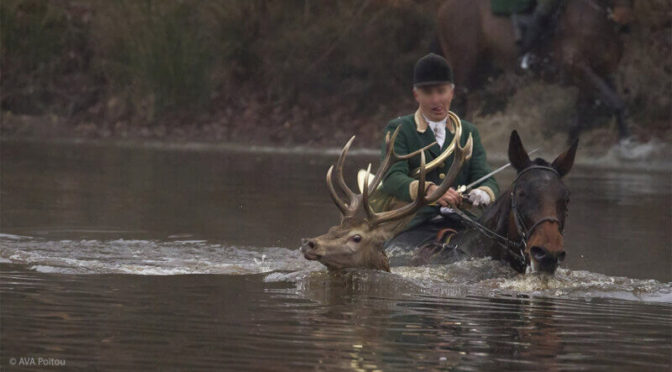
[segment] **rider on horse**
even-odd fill
[[[463,197],[468,198],[473,206],[486,205],[494,201],[499,189],[496,180],[492,177],[487,178],[464,196],[459,192],[459,185],[467,185],[490,173],[490,168],[487,163],[485,150],[481,142],[479,132],[472,123],[458,118],[449,110],[454,93],[454,87],[452,69],[444,58],[435,54],[428,54],[417,61],[414,70],[413,94],[419,106],[416,112],[390,121],[385,129],[385,133],[393,133],[397,127],[401,127],[394,146],[396,153],[407,154],[437,142],[425,152],[428,164],[447,150],[455,135],[457,125],[461,126],[459,144],[464,147],[470,135],[473,137],[473,149],[471,157],[463,166],[453,185],[438,201],[438,205],[421,208],[404,231],[388,243],[406,246],[417,246],[439,235],[444,231],[457,229],[462,227],[457,217],[450,213],[450,208],[460,208]],[[407,203],[415,199],[418,192],[418,180],[412,177],[413,170],[420,166],[420,161],[417,157],[394,164],[386,174],[381,187],[381,192]],[[439,163],[437,167],[427,172],[427,192],[431,193],[446,175],[453,161],[452,156]],[[383,157],[386,151],[383,143]]]
[[[543,38],[551,29],[551,19],[553,15],[559,8],[562,2],[562,0],[491,0],[492,11],[496,15],[511,16],[513,21],[516,35],[516,41],[519,47],[519,52],[523,60],[522,67],[527,69],[530,52],[538,47]]]

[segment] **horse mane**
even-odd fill
[[[525,167],[526,168],[533,165],[544,166],[551,166],[551,164],[545,160],[541,158],[536,158],[530,162],[532,163]]]
[[[510,211],[511,190],[509,188],[500,194],[500,196],[492,205],[485,209],[478,221],[480,223],[484,226],[497,232],[503,227],[503,221],[506,221]]]

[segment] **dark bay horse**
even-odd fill
[[[578,139],[563,153],[550,163],[540,158],[530,159],[515,129],[511,134],[508,152],[510,162],[517,171],[517,176],[510,188],[502,192],[497,201],[486,209],[478,222],[489,231],[485,232],[470,227],[458,233],[450,242],[450,255],[473,257],[491,257],[507,262],[519,272],[540,272],[553,273],[565,256],[563,234],[569,200],[569,190],[561,180],[572,168],[578,144]],[[500,239],[491,237],[494,232]]]
[[[616,117],[621,139],[630,135],[625,119],[626,106],[615,90],[611,77],[615,73],[623,52],[623,46],[618,34],[617,23],[624,24],[632,19],[632,0],[569,0],[564,2],[558,14],[552,39],[538,53],[557,64],[566,80],[579,89],[577,115],[570,131],[570,139],[576,138],[587,123],[587,113],[597,99],[603,102]],[[466,100],[466,92],[478,86],[478,80],[486,66],[508,71],[515,71],[518,64],[514,28],[511,19],[493,15],[490,8],[490,0],[446,0],[440,8],[437,17],[437,35],[441,51],[454,68],[458,91]]]

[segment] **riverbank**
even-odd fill
[[[224,102],[214,110],[207,111],[188,120],[185,114],[167,118],[160,123],[147,121],[134,123],[84,120],[78,121],[55,115],[20,115],[2,112],[0,124],[0,134],[3,139],[13,141],[108,144],[166,149],[212,150],[335,155],[353,134],[357,137],[352,149],[367,154],[377,153],[382,140],[383,128],[390,119],[413,111],[416,104],[410,96],[382,107],[373,115],[352,116],[332,101],[325,101],[323,110],[332,112],[321,120],[315,119],[308,111],[297,108],[293,111],[295,119],[282,121],[280,111],[255,101],[243,110],[243,102]],[[567,148],[567,130],[575,112],[576,90],[570,87],[534,81],[529,77],[517,77],[520,87],[510,98],[505,110],[486,114],[477,114],[472,121],[477,127],[491,160],[506,160],[509,136],[512,130],[517,130],[528,148],[540,148],[547,157],[555,156]],[[614,118],[603,115],[598,123],[581,134],[577,163],[605,167],[663,170],[671,169],[667,159],[672,159],[672,126],[664,121],[642,123],[641,117],[631,117],[627,120],[634,137],[624,142],[619,142]],[[511,77],[501,77],[492,84],[497,85],[500,81]]]
[[[432,48],[435,26],[434,14],[441,1],[358,2],[273,4],[262,1],[237,2],[213,1],[205,5],[192,1],[68,1],[57,2],[10,0],[0,3],[2,16],[0,136],[4,138],[115,140],[217,143],[286,147],[341,147],[354,133],[357,147],[378,148],[383,127],[390,119],[412,112],[416,106],[410,91],[413,63]],[[625,51],[614,83],[630,110],[629,123],[637,143],[672,142],[671,78],[670,3],[662,0],[635,3],[635,21],[631,33],[622,35]],[[471,111],[489,152],[505,152],[510,131],[517,128],[526,143],[552,143],[552,150],[561,150],[576,108],[576,89],[543,82],[528,75],[508,75],[489,78],[483,104]],[[618,142],[612,119],[592,121],[581,139],[581,147],[602,156]]]

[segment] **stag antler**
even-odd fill
[[[402,160],[407,160],[424,153],[424,151],[434,146],[437,142],[435,141],[428,145],[420,149],[405,155],[399,155],[395,152],[394,147],[396,139],[401,127],[400,126],[396,128],[391,137],[390,136],[390,132],[387,132],[385,139],[386,145],[386,154],[383,159],[373,180],[369,186],[368,193],[373,193],[376,189],[391,166],[395,163]]]
[[[428,197],[425,189],[426,179],[426,168],[424,151],[420,153],[421,157],[420,173],[418,185],[418,194],[413,202],[395,210],[376,213],[370,206],[368,200],[369,188],[367,187],[368,179],[368,169],[366,178],[365,176],[363,195],[362,193],[363,206],[367,215],[369,224],[373,226],[386,222],[399,219],[414,214],[422,207],[436,202],[451,186],[460,171],[465,159],[468,158],[471,153],[473,145],[473,139],[470,133],[466,145],[462,147],[457,143],[455,148],[454,159],[450,169],[441,183]]]
[[[332,175],[334,166],[332,165],[327,172],[326,179],[327,185],[332,199],[344,216],[348,216],[354,214],[359,206],[359,195],[355,194],[347,185],[343,176],[343,165],[348,152],[356,136],[352,136],[350,140],[345,145],[336,163],[336,174],[337,184],[340,189],[349,199],[347,203],[340,198],[333,184],[333,180]],[[394,146],[400,127],[397,127],[390,138],[389,131],[386,135],[386,154],[371,184],[369,193],[372,193],[381,181],[383,177],[391,165],[401,160],[406,160],[418,155],[437,143],[435,141],[431,144],[411,153],[403,155],[399,155],[394,151]]]
[[[367,170],[362,194],[356,194],[347,186],[343,177],[343,164],[348,151],[354,140],[355,136],[350,139],[344,147],[336,163],[337,183],[340,189],[349,199],[348,204],[340,198],[333,184],[332,175],[334,166],[330,167],[325,178],[333,201],[345,217],[354,215],[361,205],[364,209],[369,225],[374,226],[388,221],[400,219],[415,213],[423,206],[436,202],[451,186],[458,174],[465,160],[471,154],[473,143],[471,133],[464,147],[459,146],[459,138],[456,142],[453,162],[446,176],[438,187],[427,197],[425,188],[426,180],[426,161],[424,151],[433,146],[436,142],[408,154],[400,155],[395,152],[394,146],[400,127],[397,127],[391,137],[388,131],[386,138],[386,153],[371,183],[369,185],[370,165]],[[369,195],[374,192],[391,166],[398,161],[409,159],[417,155],[421,156],[420,174],[418,188],[418,194],[413,202],[395,210],[375,213],[369,204]]]
[[[349,199],[349,203],[345,203],[338,195],[334,187],[332,180],[332,173],[334,166],[332,165],[329,169],[326,176],[326,180],[332,199],[336,205],[341,211],[343,215],[348,215],[351,208],[355,203],[357,196],[347,185],[343,176],[343,166],[345,157],[355,138],[354,134],[344,147],[336,163],[337,173],[337,182],[342,192],[344,192]]]

